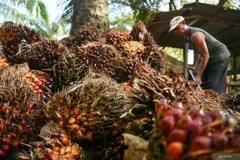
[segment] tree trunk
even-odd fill
[[[108,4],[107,0],[73,0],[73,14],[72,21],[71,36],[75,29],[76,29],[83,25],[91,25],[96,27],[101,31],[103,31],[109,28],[108,6]]]

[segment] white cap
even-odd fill
[[[176,28],[179,24],[180,22],[184,21],[184,18],[181,16],[177,16],[173,18],[172,19],[170,22],[170,27],[169,32]]]

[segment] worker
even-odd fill
[[[215,91],[216,93],[221,94],[225,93],[226,83],[227,70],[230,54],[230,53],[226,46],[204,30],[199,28],[193,27],[188,26],[185,21],[184,17],[180,16],[175,16],[170,22],[170,27],[169,32],[172,31],[179,36],[184,36],[185,40],[194,51],[194,53],[197,53],[197,58],[194,63],[194,65],[190,69],[195,70],[198,63],[201,58],[201,62],[196,77],[196,82],[201,85],[202,89]]]

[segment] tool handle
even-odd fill
[[[194,75],[192,70],[188,68],[190,67],[188,65],[187,67],[189,70],[189,72],[193,80],[196,81],[196,79]],[[198,86],[198,89],[202,90],[201,86],[199,85],[201,84],[196,85]]]

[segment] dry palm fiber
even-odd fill
[[[43,38],[42,37],[39,33],[25,25],[20,24],[16,24],[12,22],[6,22],[1,26],[0,31],[0,39],[1,43],[3,46],[3,52],[6,57],[10,63],[15,63],[19,64],[25,62],[25,61],[16,55],[18,51],[19,45],[24,41],[29,44],[39,41]]]
[[[224,108],[224,109],[228,114],[233,115],[231,114],[235,115],[235,116],[239,123],[240,123],[240,91],[233,91],[235,92],[231,92],[227,94],[223,95],[223,98],[224,100],[222,104]]]
[[[25,83],[25,74],[30,71],[26,63],[25,64],[10,66],[1,70],[0,71],[0,105],[1,109],[0,114],[1,114],[0,123],[0,156],[3,156],[7,151],[11,150],[20,146],[22,142],[27,142],[34,139],[42,126],[45,124],[45,120],[44,111],[45,107],[44,100],[41,94],[34,92],[30,86]]]
[[[139,102],[143,101],[145,103],[150,101],[154,102],[154,99],[158,99],[165,98],[175,102],[179,101],[185,104],[197,104],[206,110],[213,109],[218,110],[222,109],[221,104],[222,98],[216,94],[210,91],[205,91],[205,93],[200,92],[195,90],[195,89],[189,82],[185,81],[182,75],[170,70],[166,70],[166,71],[161,73],[149,67],[143,66],[139,66],[139,68],[142,68],[135,71],[141,71],[135,73],[135,77],[133,85],[134,91],[136,95],[142,95],[134,97],[139,97]]]
[[[92,72],[90,71],[83,79],[76,84],[64,90],[60,93],[56,93],[54,97],[49,101],[46,113],[50,119],[54,119],[55,122],[61,125],[64,129],[69,131],[69,133],[73,138],[73,140],[82,141],[86,141],[101,140],[107,135],[111,135],[112,132],[123,131],[125,123],[123,124],[124,119],[120,119],[120,116],[127,110],[131,107],[129,97],[128,99],[127,94],[121,86],[112,79],[106,76]]]
[[[48,137],[44,137],[40,135],[41,140],[40,138],[38,141],[34,141],[29,144],[23,144],[28,147],[29,147],[27,150],[25,149],[17,153],[15,156],[18,159],[27,159],[31,160],[40,159],[53,159],[51,160],[58,159],[64,159],[79,160],[83,160],[85,155],[84,154],[83,150],[78,144],[73,141],[66,135],[65,131],[55,124],[55,132],[51,133],[49,132],[50,133]],[[45,131],[48,132],[47,130]]]

